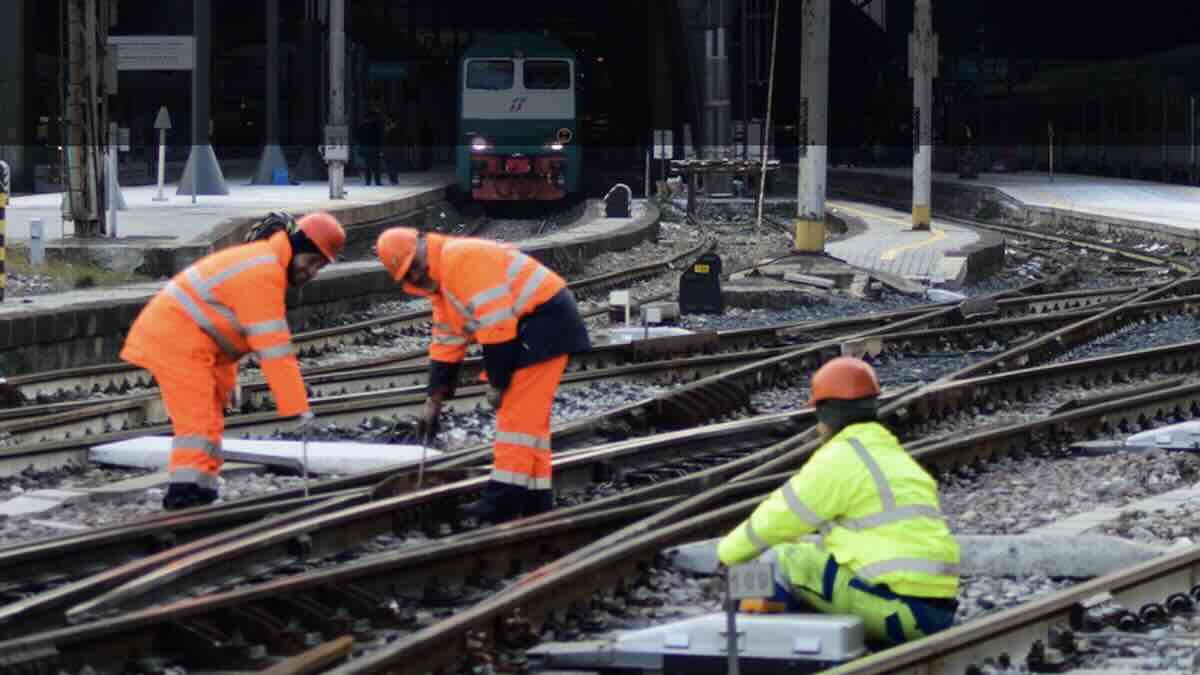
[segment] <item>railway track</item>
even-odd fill
[[[518,643],[493,626],[511,626],[514,618],[534,623],[576,604],[587,606],[594,594],[628,586],[661,548],[722,532],[747,514],[790,471],[768,471],[754,478],[735,479],[737,467],[761,465],[761,456],[749,455],[643,488],[638,492],[588,503],[508,526],[455,534],[372,555],[334,569],[318,570],[296,562],[296,541],[304,541],[304,557],[339,554],[328,548],[340,533],[366,526],[367,517],[352,525],[345,510],[321,512],[312,522],[260,523],[257,562],[262,567],[264,546],[279,547],[278,568],[261,567],[254,586],[245,570],[249,552],[239,544],[243,565],[231,565],[232,550],[214,551],[209,541],[191,548],[204,550],[163,567],[160,559],[126,571],[124,578],[155,570],[91,607],[124,607],[124,615],[0,644],[0,657],[11,658],[15,649],[46,655],[52,643],[56,667],[80,668],[85,664],[104,672],[98,653],[151,654],[154,638],[174,642],[182,633],[193,643],[176,645],[190,655],[211,651],[235,665],[254,655],[253,644],[266,644],[273,656],[292,655],[307,647],[295,630],[267,631],[270,626],[288,627],[291,615],[304,617],[300,637],[319,631],[325,640],[340,636],[334,616],[361,642],[384,641],[402,635],[389,647],[352,663],[346,672],[389,672],[402,662],[406,673],[451,669],[470,655],[466,633],[481,627],[489,636],[482,651],[512,649]],[[1040,451],[1072,441],[1089,431],[1180,411],[1200,410],[1200,385],[1189,384],[1065,412],[1030,423],[965,436],[915,450],[914,456],[937,473],[999,455]],[[1155,364],[1168,370],[1200,364],[1200,343],[1113,358],[1038,368],[939,385],[935,399],[979,400],[983,389],[1000,398],[1054,381],[1131,376]],[[650,529],[649,533],[606,543],[577,563],[562,565],[562,552],[595,545],[623,525],[682,504],[701,486],[718,486],[705,494],[705,513]],[[434,489],[356,504],[355,509],[393,513],[375,526],[377,532],[408,533],[421,525],[396,522],[396,514],[436,513],[432,499],[449,499],[449,484]],[[681,432],[689,441],[723,447],[748,422],[719,425],[706,433]],[[444,621],[433,622],[418,608],[438,605],[462,609]],[[502,578],[537,569],[497,595],[489,595]],[[583,465],[607,449],[597,448],[561,461]],[[753,422],[759,430],[780,425],[795,412]],[[171,600],[183,587],[200,584],[203,596]],[[238,627],[249,643],[237,647],[230,626]],[[164,600],[169,603],[129,612],[129,608]],[[229,617],[224,632],[216,628],[222,615]],[[219,574],[244,577],[216,583]],[[466,584],[447,597],[445,588]],[[571,470],[556,467],[556,473],[565,477]],[[33,620],[19,615],[22,627]],[[93,611],[85,605],[77,617]],[[97,641],[110,641],[102,651]]]
[[[1157,352],[1153,349],[1118,359],[1108,357],[1091,362],[1085,362],[1040,368],[1007,375],[994,375],[957,382],[950,380],[930,389],[928,396],[914,399],[899,399],[888,405],[897,412],[899,420],[909,420],[911,424],[916,424],[921,419],[931,415],[944,414],[951,401],[958,401],[960,405],[978,403],[985,389],[998,396],[1009,395],[1018,395],[1022,388],[1034,388],[1055,382],[1057,377],[1069,381],[1081,381],[1091,377],[1104,377],[1103,372],[1123,372],[1126,377],[1132,373],[1144,371],[1149,368],[1163,368],[1167,369],[1187,367],[1195,361],[1197,348],[1195,344],[1187,347],[1174,347]],[[678,502],[699,488],[725,482],[740,468],[745,468],[748,464],[759,467],[760,471],[772,462],[763,463],[763,457],[752,455],[722,463],[717,467],[702,470],[698,473],[682,478],[671,480],[643,489],[640,500],[673,498]],[[192,565],[199,565],[190,569],[187,575],[190,585],[202,577],[201,569],[219,570],[221,566],[215,564],[214,554],[210,553],[207,563],[193,559]],[[977,436],[973,435],[966,439],[957,439],[960,448],[957,452],[967,459],[946,461],[969,461],[978,455],[979,450],[969,443],[977,442]],[[737,507],[738,502],[727,508],[741,508],[743,511],[719,511],[729,520],[737,519],[744,510],[751,508],[756,501],[747,499],[748,503]],[[280,542],[288,540],[280,528],[272,526],[269,537],[275,540],[274,546],[283,546],[282,551],[287,547]],[[1107,420],[1122,409],[1110,407],[1098,413],[1091,408],[1083,409],[1090,412],[1100,419]],[[310,525],[296,524],[294,534],[302,530],[309,538],[310,546],[322,537],[313,537]],[[335,521],[333,531],[344,531],[347,526],[343,516],[336,517],[327,516]],[[1068,418],[1054,417],[1037,423],[1050,428],[1067,420]],[[420,499],[423,493],[409,493],[392,499],[405,500]],[[1008,437],[1018,439],[1031,432],[1028,427],[1019,431],[1010,432]],[[776,484],[784,472],[776,472],[766,471],[771,476],[767,482]],[[1084,410],[1070,413],[1075,416],[1068,419],[1077,422],[1085,418]],[[775,418],[769,422],[775,426],[775,433],[778,433],[782,418]],[[720,521],[707,526],[720,530],[727,522]],[[160,594],[140,595],[146,602],[153,598],[161,598]],[[601,502],[587,505],[586,509],[595,509],[607,504]],[[404,510],[407,513],[417,509],[410,500]],[[442,498],[449,498],[444,494],[450,487],[443,485],[433,490],[442,490]],[[561,510],[555,514],[566,518],[570,517],[569,510]],[[942,447],[935,449],[951,457],[955,454]],[[393,520],[381,527],[391,527],[393,532],[398,530]],[[174,576],[174,572],[182,574],[181,567],[172,567],[173,572],[167,576]],[[721,499],[737,497],[742,493],[725,494]],[[371,567],[370,576],[379,574],[379,568]],[[780,455],[777,448],[776,459],[787,456],[787,451]],[[660,509],[665,503],[655,502],[654,509]],[[1197,394],[1196,387],[1192,387],[1189,391],[1191,396]],[[285,584],[302,583],[299,581],[278,581]],[[430,506],[429,512],[445,511]],[[709,498],[707,506],[711,509],[714,498]],[[219,597],[228,602],[229,597],[223,595],[210,597]],[[531,610],[526,608],[522,610],[529,616]],[[184,606],[193,601],[180,601]],[[922,450],[922,457],[926,457],[927,450]],[[683,432],[690,437],[695,432]],[[463,556],[459,555],[453,559],[461,560]],[[406,578],[411,571],[403,571]],[[1110,405],[1119,406],[1122,402],[1117,402]],[[382,507],[378,504],[372,503],[372,507]],[[931,461],[931,465],[935,466],[940,463]],[[631,498],[626,497],[619,500],[627,501]],[[235,595],[240,591],[229,591]],[[727,488],[717,488],[718,492]],[[246,591],[254,595],[256,591]],[[84,630],[82,628],[65,630]],[[987,452],[996,452],[993,448]],[[151,584],[148,580],[142,584]],[[243,556],[248,555],[243,549]],[[1146,402],[1140,400],[1139,405]],[[328,573],[336,576],[336,572]],[[327,533],[326,537],[334,536]],[[790,424],[796,424],[794,419]],[[927,455],[931,457],[942,455]],[[577,592],[574,597],[580,597]],[[152,612],[156,610],[146,610]]]
[[[236,508],[275,509],[277,521],[245,513],[240,532],[213,525],[181,548],[159,545],[157,567],[126,568],[101,587],[61,591],[96,577],[67,579],[53,603],[36,594],[16,613],[5,607],[5,635],[18,636],[0,645],[0,672],[28,672],[55,667],[73,672],[88,665],[102,673],[176,653],[187,664],[264,668],[283,655],[308,662],[350,649],[341,634],[375,650],[335,672],[450,672],[462,665],[492,662],[531,640],[534,626],[591,603],[597,594],[628,588],[663,546],[722,532],[744,516],[812,450],[809,410],[637,438],[556,454],[556,485],[568,491],[584,486],[581,504],[501,527],[458,531],[452,507],[478,490],[484,479],[473,475],[486,460],[486,449],[451,454],[430,468],[428,489],[414,491],[411,471],[401,470],[371,489],[369,480],[329,482],[304,502],[291,491],[273,497],[293,499],[290,509],[264,499],[242,501]],[[1057,381],[1082,382],[1155,370],[1182,372],[1196,368],[1197,344],[1085,362],[1028,368],[1117,328],[1175,312],[1193,312],[1192,279],[1149,289],[1134,289],[1106,299],[1040,299],[1050,303],[1088,302],[1092,310],[1064,312],[1055,328],[1016,333],[1021,343],[924,388],[892,393],[884,409],[892,424],[918,432],[923,424],[990,397],[1013,396]],[[872,329],[813,342],[701,380],[604,417],[634,433],[694,424],[704,414],[741,405],[738,388],[802,375],[841,350],[909,349],[930,339],[943,346],[971,340],[970,325],[949,326],[950,335],[923,326],[964,320],[962,307],[940,307]],[[919,446],[916,454],[934,470],[943,471],[987,457],[1031,451],[1109,425],[1200,413],[1200,385],[1184,385],[1068,410],[1025,425],[985,431]],[[633,475],[647,486],[595,499],[586,486],[615,480]],[[24,567],[41,564],[36,553],[0,550],[0,574],[6,553]],[[357,562],[319,571],[309,562],[362,554]],[[417,540],[392,552],[376,538],[398,535]],[[84,624],[31,635],[23,632],[61,625],[61,611]],[[598,423],[586,419],[561,436],[596,434]],[[472,593],[445,593],[446,579],[462,580]],[[1011,317],[988,330],[1023,330]],[[433,616],[421,606],[440,605],[448,617]],[[353,551],[351,547],[375,540],[376,551]],[[173,531],[166,517],[158,522],[161,534]],[[225,508],[188,514],[203,519]],[[626,468],[616,456],[640,458]]]

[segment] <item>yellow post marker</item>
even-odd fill
[[[6,210],[8,202],[11,182],[11,174],[7,163],[0,161],[0,301],[3,301],[6,284],[5,261],[6,245],[5,241],[6,233]]]
[[[801,253],[818,253],[824,251],[825,235],[825,222],[818,220],[800,219],[796,221],[795,230],[794,251]]]

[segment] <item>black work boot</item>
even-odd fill
[[[169,511],[178,510],[211,504],[219,497],[216,490],[209,488],[203,488],[191,483],[171,483],[163,499],[163,509]]]
[[[477,501],[460,507],[459,512],[463,517],[474,518],[477,522],[499,524],[520,517],[525,508],[528,490],[524,488],[490,480],[485,487],[483,498]]]
[[[555,498],[553,490],[549,489],[542,490],[528,490],[525,502],[524,516],[532,516],[553,510],[555,503]]]

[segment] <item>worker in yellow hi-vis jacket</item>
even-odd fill
[[[823,612],[861,616],[870,639],[897,645],[950,627],[957,609],[959,548],[940,512],[936,482],[903,448],[893,434],[877,421],[878,379],[870,365],[858,359],[842,356],[824,365],[812,378],[810,404],[815,405],[823,442],[803,468],[759,505],[750,517],[721,540],[717,551],[722,564],[731,566],[755,560],[774,564],[778,605],[794,611],[807,607]],[[750,611],[753,603],[743,602],[743,611]]]

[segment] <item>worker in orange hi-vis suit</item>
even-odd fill
[[[236,388],[239,358],[254,352],[273,394],[280,416],[299,416],[297,431],[306,432],[315,426],[287,324],[285,298],[288,286],[301,287],[341,253],[347,235],[332,215],[316,213],[300,218],[293,227],[290,217],[273,214],[250,235],[251,242],[212,253],[177,275],[144,308],[130,329],[120,358],[149,370],[157,382],[174,431],[169,467],[171,482],[163,501],[163,509],[172,510],[212,503],[218,496],[218,476],[223,462],[221,449],[225,406]]]
[[[430,297],[433,313],[429,390],[421,426],[422,434],[435,433],[443,399],[455,392],[460,364],[473,340],[481,345],[490,393],[488,399],[497,412],[493,470],[481,500],[463,508],[464,515],[496,523],[553,509],[550,419],[553,399],[570,354],[590,349],[589,337],[571,293],[562,277],[510,245],[484,239],[452,237],[395,227],[380,235],[375,249],[393,279],[402,283],[406,293]]]

